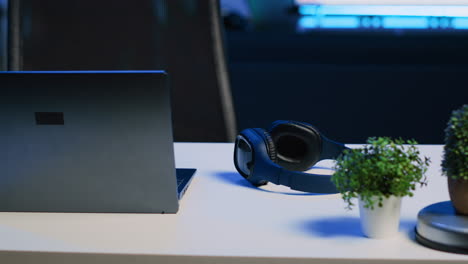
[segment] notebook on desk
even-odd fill
[[[161,71],[122,71],[76,72],[0,72],[0,211],[57,212],[162,213],[177,213],[180,200],[190,182],[196,169],[175,169],[169,87],[166,74]]]

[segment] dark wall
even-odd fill
[[[161,39],[161,34],[156,34],[158,27],[157,18],[153,13],[154,5],[149,1],[142,1],[137,5],[131,5],[124,1],[74,1],[58,1],[54,0],[36,1],[22,0],[21,6],[23,45],[23,69],[28,70],[47,70],[68,69],[72,70],[133,69],[154,69],[164,67],[163,58],[155,52],[162,46]]]
[[[310,122],[331,138],[347,143],[362,143],[369,136],[385,136],[413,138],[422,143],[442,143],[445,125],[452,110],[468,102],[468,34],[464,32],[380,31],[367,32],[351,31],[317,31],[300,34],[292,32],[237,32],[231,31],[228,35],[231,77],[239,129],[250,127],[266,127],[275,119],[289,119]]]

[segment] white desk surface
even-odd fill
[[[0,213],[0,263],[200,263],[420,263],[468,263],[468,256],[437,251],[419,245],[414,238],[414,229],[418,211],[427,205],[448,199],[445,177],[441,176],[440,166],[442,145],[420,145],[422,155],[431,156],[432,164],[428,174],[429,185],[417,190],[415,196],[403,200],[399,235],[391,239],[381,240],[365,238],[360,231],[358,207],[351,211],[345,210],[344,203],[339,195],[305,195],[292,192],[288,194],[280,192],[289,190],[276,186],[268,186],[263,190],[251,187],[236,171],[233,164],[233,144],[223,143],[175,143],[176,167],[194,167],[198,169],[194,179],[182,201],[179,213],[173,215],[145,214],[29,213]],[[331,161],[325,161],[321,166],[331,166]]]

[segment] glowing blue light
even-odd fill
[[[324,17],[320,19],[319,23],[321,28],[358,28],[359,26],[359,18],[357,17],[346,17],[342,16],[344,17]]]
[[[298,27],[301,29],[305,29],[314,28],[318,27],[319,23],[318,21],[319,19],[317,17],[313,16],[304,16],[306,17],[301,17],[298,22]]]
[[[320,7],[319,5],[301,5],[300,7],[299,5],[299,10],[298,10],[300,15],[308,16],[312,15],[318,15],[318,11]]]
[[[324,6],[312,6],[308,5],[303,8],[311,8],[313,15],[305,16],[301,17],[298,22],[298,30],[304,30],[316,28],[336,28],[347,29],[358,28],[369,29],[376,28],[399,29],[443,29],[468,30],[468,16],[464,17],[438,16],[421,16],[417,15],[413,16],[403,15],[399,16],[395,15],[376,15],[372,16],[368,15],[337,15],[325,14],[323,11]],[[467,11],[466,15],[468,15],[468,6],[461,8]]]
[[[302,15],[341,15],[350,16],[354,15],[359,16],[421,16],[454,17],[468,17],[468,6],[447,6],[413,5],[415,6],[409,5],[301,5],[298,12]]]
[[[344,29],[359,28],[359,17],[320,17],[320,18],[313,16],[306,16],[300,18],[298,22],[298,26],[299,30],[303,30],[315,28],[339,28]]]
[[[457,18],[452,21],[452,25],[454,29],[468,29],[468,18]]]
[[[394,17],[390,16],[388,17],[384,17],[382,23],[384,28],[394,29],[398,28],[399,29],[423,29],[428,28],[428,21],[426,18],[422,17]]]

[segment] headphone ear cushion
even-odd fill
[[[263,138],[266,145],[268,154],[270,159],[274,162],[276,163],[277,161],[277,153],[275,145],[270,133],[264,129],[260,128],[255,128],[254,130]]]
[[[319,131],[309,124],[291,121],[277,121],[272,124],[270,133],[276,152],[276,163],[289,170],[298,171],[304,171],[315,165],[319,159],[322,151],[322,139]]]

